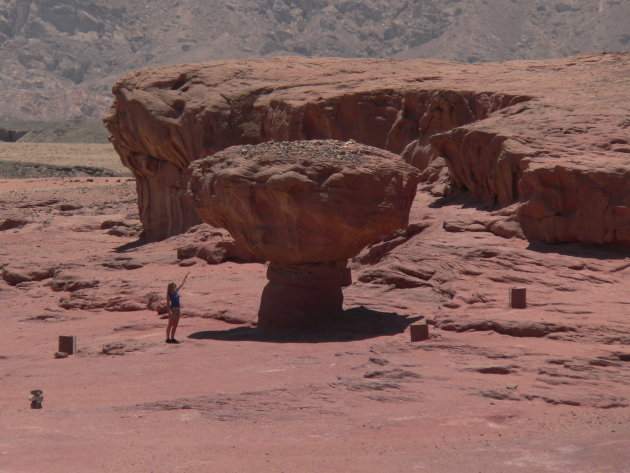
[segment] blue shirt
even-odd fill
[[[174,308],[179,307],[180,307],[180,297],[178,291],[179,290],[172,291],[174,292],[169,291],[167,292],[170,297],[170,302],[171,300],[170,307]]]

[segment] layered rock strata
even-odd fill
[[[424,187],[439,195],[454,187],[465,189],[486,206],[498,207],[519,203],[512,211],[527,237],[551,242],[630,243],[630,197],[626,191],[630,182],[630,113],[627,102],[630,67],[630,53],[584,55],[566,59],[470,65],[426,60],[399,61],[321,58],[274,58],[164,67],[136,72],[120,80],[114,88],[115,102],[106,123],[121,159],[136,177],[141,218],[147,238],[157,240],[183,231],[200,220],[184,199],[189,176],[188,163],[236,144],[252,144],[270,141],[313,139],[351,139],[399,154],[423,172]]]
[[[235,146],[193,163],[191,167],[190,194],[195,208],[205,223],[228,230],[240,246],[260,259],[269,261],[267,275],[269,282],[263,292],[259,313],[259,327],[309,326],[323,316],[333,316],[342,311],[343,296],[341,288],[351,283],[350,271],[346,266],[348,258],[355,256],[362,248],[388,233],[407,226],[409,213],[419,179],[419,172],[396,155],[379,149],[355,143],[330,140],[315,140]]]

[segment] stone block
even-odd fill
[[[43,398],[43,391],[39,390],[32,390],[29,399],[31,403],[30,405],[31,409],[40,409],[42,408]]]
[[[412,342],[419,341],[427,340],[429,337],[429,331],[427,323],[418,323],[416,324],[410,324],[410,336]]]
[[[76,354],[76,336],[59,336],[59,347],[58,351],[70,354]]]
[[[514,287],[510,289],[510,307],[515,308],[526,308],[527,304],[526,299],[526,288],[522,287]]]

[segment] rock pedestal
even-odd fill
[[[407,225],[409,213],[419,178],[418,170],[406,164],[398,155],[357,143],[328,140],[315,140],[235,146],[193,163],[189,191],[193,203],[200,216],[207,224],[228,229],[238,245],[262,261],[269,261],[268,276],[269,282],[263,292],[259,313],[259,326],[264,328],[315,327],[327,317],[334,316],[342,311],[343,300],[342,287],[351,284],[350,272],[346,265],[348,259],[358,254],[361,249],[388,234]]]
[[[333,317],[343,311],[343,297],[342,288],[351,284],[351,278],[350,269],[346,268],[347,259],[338,262],[287,265],[270,263],[267,272],[269,282],[263,290],[258,316],[258,326],[262,328],[296,325],[302,327],[313,327],[318,325],[322,318]]]

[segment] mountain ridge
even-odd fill
[[[119,0],[1,0],[0,5],[0,96],[5,104],[0,119],[51,120],[100,117],[111,104],[111,88],[118,77],[132,70],[159,65],[286,55],[356,57],[430,58],[468,62],[552,58],[592,51],[611,51],[627,49],[630,39],[626,26],[630,20],[630,4],[621,0],[565,0],[552,2],[515,0],[440,0],[431,2],[406,0],[231,0],[226,2],[191,0],[149,0],[130,3]]]

